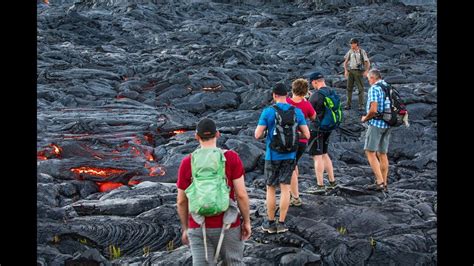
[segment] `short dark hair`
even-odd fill
[[[284,84],[282,83],[276,83],[274,87],[272,89],[272,93],[276,93],[274,94],[281,96],[286,96],[288,92],[287,91]]]
[[[305,96],[308,92],[308,84],[307,80],[302,78],[298,78],[292,82],[292,92],[294,95],[301,96]]]
[[[358,39],[354,38],[351,38],[349,42],[350,44],[354,43],[359,44],[359,43]]]

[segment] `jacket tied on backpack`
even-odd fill
[[[233,222],[237,219],[238,212],[236,203],[230,199],[230,188],[227,183],[227,178],[225,172],[225,163],[226,159],[223,150],[219,148],[197,148],[191,155],[192,184],[185,190],[188,201],[188,207],[191,215],[195,222],[201,225],[203,233],[206,261],[208,261],[206,232],[205,221],[205,217],[218,215],[224,212],[223,225],[214,260],[217,264],[217,261],[224,236],[224,231],[229,228]]]

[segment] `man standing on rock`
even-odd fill
[[[213,120],[205,118],[198,123],[195,136],[201,146],[194,152],[183,159],[179,168],[177,184],[178,191],[177,200],[177,207],[182,229],[182,243],[190,245],[194,265],[215,265],[219,252],[226,265],[243,265],[243,242],[249,238],[251,233],[251,228],[249,212],[249,200],[244,181],[244,169],[243,164],[238,154],[231,150],[222,150],[216,147],[217,139],[220,135]],[[224,186],[224,191],[228,193],[230,200],[229,208],[223,213],[208,217],[203,217],[191,212],[191,205],[207,195],[200,195],[195,199],[189,196],[191,192],[192,182],[202,182],[205,188],[202,192],[213,196],[213,191],[209,191],[209,175],[221,172],[219,178],[223,178]],[[213,169],[214,165],[218,165],[222,163],[221,168]],[[238,215],[235,199],[237,200],[240,215]],[[203,182],[199,180],[202,175],[206,176]],[[218,157],[219,161],[211,160]],[[203,175],[207,170],[208,176]],[[213,262],[210,258],[215,258]]]
[[[352,94],[354,82],[358,89],[358,97],[359,111],[364,110],[364,93],[363,76],[367,76],[368,71],[370,68],[370,63],[369,59],[365,50],[359,47],[359,42],[356,38],[352,38],[350,41],[351,48],[344,57],[344,75],[347,80],[347,102],[345,108],[347,110],[351,109],[352,98]]]
[[[316,113],[312,105],[304,98],[308,93],[308,83],[306,79],[299,78],[292,82],[292,97],[287,99],[287,103],[298,108],[303,112],[305,119],[315,120]],[[299,173],[298,168],[298,162],[307,148],[308,139],[300,137],[299,139],[295,162],[295,169],[293,172],[291,180],[291,185],[290,206],[302,206],[302,201],[299,196],[298,183],[298,177]]]
[[[335,180],[332,161],[328,154],[328,150],[329,138],[332,131],[321,131],[316,122],[311,128],[311,137],[309,140],[309,153],[312,157],[314,161],[314,166],[317,183],[316,187],[308,190],[308,193],[321,194],[326,193],[326,188],[324,185],[323,176],[325,170],[327,172],[329,180],[329,188],[333,189],[337,185]],[[314,72],[309,75],[309,82],[315,90],[311,95],[309,101],[317,113],[316,121],[322,121],[326,111],[323,94],[327,95],[331,94],[331,89],[326,86],[324,76],[319,72]]]
[[[387,83],[383,80],[379,71],[374,69],[371,69],[368,74],[368,81],[371,86],[368,92],[367,106],[366,108],[367,114],[361,118],[361,122],[368,122],[368,128],[366,134],[364,148],[366,154],[370,165],[375,175],[376,183],[368,186],[366,189],[387,192],[387,183],[389,164],[387,154],[391,130],[389,125],[384,121],[380,119],[374,119],[377,113],[382,113],[384,110],[384,102],[389,105],[388,98],[384,100],[384,92],[380,85],[380,84],[387,85]]]
[[[280,233],[288,231],[285,221],[289,206],[290,196],[290,187],[292,174],[295,167],[295,162],[297,146],[297,135],[293,140],[296,147],[293,152],[280,152],[276,151],[275,143],[277,143],[280,136],[282,120],[287,120],[286,117],[291,117],[296,135],[296,126],[301,132],[303,138],[310,138],[309,130],[301,110],[288,104],[286,99],[287,93],[285,86],[281,83],[277,83],[272,90],[272,96],[275,104],[264,109],[259,119],[255,132],[255,138],[260,139],[264,134],[265,129],[268,129],[266,139],[266,148],[264,172],[266,179],[266,187],[267,191],[266,196],[267,218],[262,225],[262,229],[266,232],[271,233]],[[278,224],[276,221],[275,215],[276,207],[276,187],[280,186],[280,211]]]

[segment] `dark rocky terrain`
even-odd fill
[[[213,117],[223,135],[217,143],[222,147],[236,150],[243,160],[250,199],[253,235],[245,245],[245,261],[250,265],[431,265],[437,263],[437,87],[436,2],[421,0],[372,1],[368,0],[225,1],[119,0],[51,0],[49,5],[38,3],[37,40],[37,131],[38,166],[37,183],[37,265],[63,265],[69,263],[101,262],[105,265],[118,264],[191,265],[190,248],[181,245],[179,220],[176,211],[176,173],[181,159],[197,147],[193,131],[198,120],[203,117]],[[291,232],[266,236],[259,228],[265,216],[263,168],[264,143],[252,137],[262,108],[270,104],[269,87],[280,81],[290,86],[291,81],[317,69],[325,73],[328,84],[345,100],[345,83],[342,64],[351,37],[357,37],[368,53],[373,65],[382,71],[384,78],[398,89],[405,100],[410,114],[410,127],[394,128],[388,155],[390,160],[389,193],[373,193],[363,188],[375,179],[363,152],[364,127],[356,110],[345,111],[345,119],[340,129],[331,135],[330,153],[340,187],[324,195],[309,195],[304,191],[315,184],[313,164],[308,154],[302,157],[300,167],[300,189],[304,204],[301,208],[291,207],[287,219]]]

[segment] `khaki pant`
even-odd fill
[[[358,97],[359,107],[363,108],[365,104],[364,99],[364,94],[363,75],[363,71],[361,70],[348,70],[349,74],[348,73],[347,90],[347,101],[346,106],[350,107],[352,102],[352,93],[354,84],[354,82],[358,89]]]

